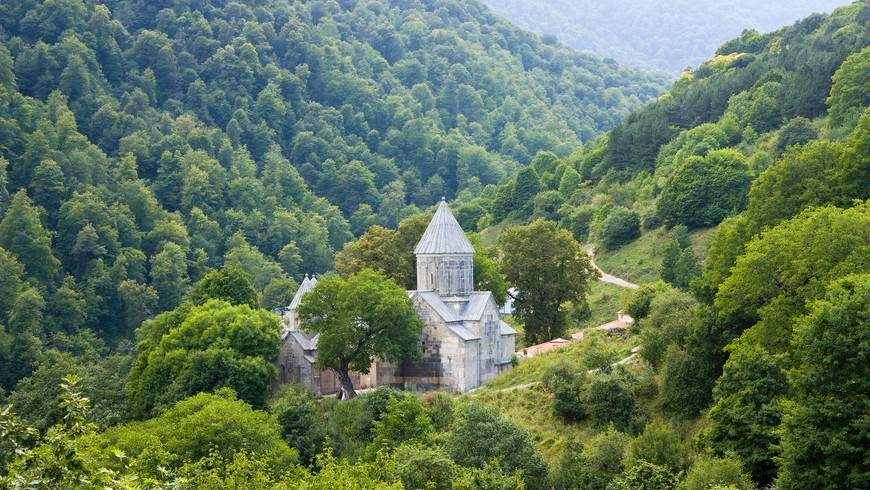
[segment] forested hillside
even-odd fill
[[[653,2],[634,0],[619,0],[606,2],[559,0],[542,3],[531,0],[484,0],[494,11],[521,26],[548,37],[555,37],[574,48],[617,60],[621,63],[649,70],[663,70],[677,77],[686,67],[693,68],[710,57],[722,43],[738,35],[745,29],[769,32],[814,13],[831,12],[835,7],[849,4],[849,0],[784,0],[761,2],[742,0],[702,1],[681,0],[666,2]]]
[[[395,227],[400,219],[436,203],[443,196],[474,195],[522,167],[541,149],[566,155],[659,93],[662,81],[564,48],[543,45],[537,37],[504,22],[477,2],[296,1],[280,0],[242,3],[125,1],[27,0],[0,4],[0,246],[4,255],[2,276],[10,288],[0,308],[0,321],[12,333],[33,330],[32,352],[10,354],[13,367],[3,372],[5,390],[33,369],[43,346],[54,345],[54,335],[91,331],[113,344],[128,338],[143,319],[181,304],[186,288],[213,269],[232,264],[246,271],[266,307],[285,305],[302,274],[332,270],[334,251],[375,224]],[[14,324],[21,308],[28,310],[33,325]]]
[[[657,80],[545,42],[506,23],[471,1],[186,2],[46,0],[0,3],[0,404],[0,488],[499,489],[693,490],[775,488],[781,490],[866,488],[870,477],[870,377],[870,45],[870,2],[863,0],[765,35],[746,30],[660,96]],[[504,297],[508,285],[542,294],[518,294],[513,325],[534,341],[570,334],[621,308],[636,321],[607,333],[590,328],[564,349],[528,358],[473,394],[416,393],[382,388],[350,400],[317,399],[300,387],[275,387],[281,327],[277,315],[261,308],[288,304],[303,273],[318,272],[329,309],[302,310],[338,327],[330,350],[373,351],[372,323],[413,317],[405,285],[414,283],[411,249],[427,224],[424,210],[444,194],[475,246],[473,282]],[[580,244],[595,248],[597,263],[643,272],[640,288],[623,294],[597,282]],[[410,333],[387,356],[411,355],[421,344]],[[616,122],[645,99],[652,102]]]
[[[720,47],[715,58],[682,76],[667,94],[627,118],[611,131],[566,159],[542,153],[492,195],[457,207],[457,214],[475,209],[491,210],[476,222],[483,236],[494,236],[507,226],[542,218],[559,222],[596,251],[596,259],[645,284],[621,301],[635,321],[633,329],[643,368],[628,374],[615,371],[607,380],[615,387],[605,395],[597,377],[564,374],[589,369],[589,357],[563,357],[563,362],[536,363],[537,377],[554,397],[550,407],[564,420],[597,423],[622,421],[624,432],[632,434],[631,416],[652,418],[638,437],[624,439],[616,453],[625,455],[624,465],[608,476],[612,482],[673,478],[659,488],[698,488],[701,481],[751,488],[774,484],[778,489],[863,488],[868,480],[867,391],[870,231],[870,87],[870,4],[861,1],[765,35],[749,31]],[[589,474],[600,474],[600,444],[616,443],[617,436],[599,435],[576,455],[565,454],[565,488],[605,488],[588,484]],[[653,469],[631,460],[633,451],[653,444],[648,437],[669,449],[647,458]],[[755,483],[739,479],[743,469]]]

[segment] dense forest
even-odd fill
[[[513,27],[473,1],[339,1],[177,2],[48,0],[0,4],[0,414],[0,488],[584,489],[829,489],[867,487],[870,269],[870,5],[864,0],[763,35],[748,29],[660,95],[661,80],[576,52]],[[412,248],[429,219],[424,210],[444,195],[475,246],[474,283],[504,299],[507,287],[572,284],[570,294],[546,294],[511,320],[534,341],[569,333],[620,307],[636,319],[624,336],[611,337],[591,329],[569,347],[523,361],[473,394],[413,393],[381,388],[351,400],[316,399],[298,386],[275,387],[281,323],[268,309],[288,303],[304,273],[326,273],[324,294],[355,291],[350,324],[363,321],[372,290],[408,306],[404,288],[413,283]],[[596,262],[641,273],[639,290],[620,294],[593,283],[581,244],[596,250]],[[569,255],[551,265],[544,259],[561,251]]]
[[[142,320],[180,305],[187,287],[211,270],[229,264],[245,271],[266,307],[286,306],[303,274],[331,271],[334,251],[375,224],[394,228],[401,219],[436,203],[442,196],[477,195],[525,165],[543,148],[565,156],[659,93],[662,81],[564,48],[545,45],[538,38],[503,21],[475,2],[292,2],[156,2],[10,1],[0,5],[0,244],[7,290],[0,311],[0,323],[9,326],[5,335],[32,335],[32,351],[13,353],[1,385],[8,391],[35,367],[42,347],[67,344],[56,336],[92,332],[112,346],[125,344]],[[32,326],[16,325],[20,310],[27,310]]]
[[[554,37],[579,50],[614,59],[621,63],[648,70],[661,70],[677,76],[687,67],[693,68],[710,57],[721,44],[738,35],[745,29],[769,32],[814,13],[828,12],[850,2],[846,0],[783,0],[759,3],[745,0],[699,1],[680,0],[663,3],[632,0],[621,0],[605,2],[560,0],[543,3],[530,0],[484,0],[483,2],[499,14],[521,26],[548,38]]]

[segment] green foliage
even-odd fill
[[[870,103],[870,93],[863,82],[870,73],[870,49],[865,48],[860,52],[850,55],[841,65],[833,77],[833,84],[828,98],[826,102],[829,107],[829,125],[834,128],[842,125],[862,112]]]
[[[438,391],[428,396],[424,396],[423,400],[432,425],[433,430],[437,432],[444,431],[452,425],[454,418],[454,406],[453,399],[448,393]]]
[[[704,378],[698,374],[704,372],[704,366],[702,360],[675,345],[670,345],[664,355],[658,399],[661,408],[664,413],[683,417],[689,419],[696,417],[710,403],[710,392]]]
[[[743,490],[754,490],[756,486],[744,471],[742,463],[731,455],[722,458],[706,457],[699,458],[687,472],[684,479],[677,488],[681,490],[706,490],[712,487],[724,486],[730,489]]]
[[[35,371],[28,377],[20,380],[8,398],[9,403],[22,414],[22,420],[44,433],[49,428],[63,421],[66,411],[58,405],[64,391],[57,381],[67,375],[73,375],[81,381],[80,394],[88,399],[89,405],[86,415],[87,421],[101,427],[111,426],[124,419],[126,399],[123,393],[124,378],[121,374],[124,360],[117,355],[102,360],[92,353],[78,357],[66,352],[48,351]]]
[[[774,166],[764,171],[752,185],[746,216],[750,219],[755,230],[773,226],[796,215],[805,208],[830,203],[847,205],[850,193],[845,187],[849,183],[842,181],[843,166],[842,160],[844,149],[842,144],[825,141],[814,141],[801,148],[786,152],[782,159]]]
[[[626,455],[626,465],[628,469],[638,466],[643,466],[650,463],[663,468],[673,474],[684,471],[690,467],[692,463],[691,453],[687,444],[680,440],[680,435],[668,424],[660,420],[655,420],[646,425],[643,433],[629,443]]]
[[[666,223],[671,225],[682,224],[690,228],[698,228],[716,225],[725,218],[742,210],[746,205],[749,188],[752,178],[743,155],[733,150],[717,150],[709,152],[706,157],[691,157],[674,173],[665,186],[658,202],[658,213]]]
[[[63,421],[49,428],[43,436],[34,428],[19,422],[7,406],[0,413],[0,444],[11,450],[3,458],[5,470],[0,479],[0,485],[4,488],[79,488],[87,490],[105,488],[133,489],[138,488],[135,483],[139,478],[133,474],[121,475],[104,467],[90,454],[88,440],[95,435],[93,427],[84,422],[89,401],[77,390],[80,379],[72,375],[62,378],[61,386],[63,390],[60,406],[64,411]]]
[[[682,347],[689,330],[689,323],[698,304],[691,295],[682,291],[671,288],[666,289],[662,288],[649,303],[649,314],[637,320],[637,326],[640,330],[640,355],[655,369],[660,369],[664,363],[664,359],[667,351],[670,346]]]
[[[138,356],[133,365],[127,390],[133,417],[142,418],[161,412],[176,402],[201,391],[209,392],[224,387],[234,388],[242,400],[258,407],[264,406],[267,389],[277,376],[277,371],[270,361],[277,353],[280,340],[278,320],[265,310],[253,310],[247,305],[234,305],[222,300],[209,300],[202,305],[184,304],[177,309],[160,315],[143,326],[147,337],[137,346]]]
[[[289,278],[282,279],[274,279],[267,285],[262,294],[260,300],[260,306],[265,309],[271,310],[288,306],[292,301],[299,286],[297,282]]]
[[[325,430],[317,405],[309,392],[302,387],[284,386],[274,398],[269,403],[269,411],[277,420],[281,428],[281,435],[290,447],[298,451],[300,461],[304,464],[308,464],[314,461],[315,456],[323,450],[324,444]]]
[[[640,236],[640,216],[635,212],[621,207],[617,207],[612,210],[598,227],[595,233],[597,240],[606,248],[613,250],[636,239]]]
[[[368,452],[373,456],[379,450],[391,451],[400,444],[405,443],[412,444],[416,443],[423,444],[427,442],[432,431],[432,425],[424,407],[418,398],[414,396],[406,396],[401,399],[391,398],[383,414],[373,422],[372,435],[373,440]]]
[[[304,471],[277,487],[282,490],[334,490],[399,490],[403,488],[401,482],[392,482],[388,481],[392,473],[392,469],[395,463],[390,458],[384,458],[372,463],[359,461],[352,465],[345,461],[337,460],[329,450],[328,450],[318,456],[315,466],[319,471]]]
[[[677,480],[672,470],[666,466],[657,465],[645,460],[641,460],[631,467],[627,468],[625,472],[614,479],[607,485],[606,490],[670,490],[676,488]]]
[[[34,207],[26,192],[22,189],[13,196],[11,203],[0,224],[0,247],[15,255],[24,267],[27,275],[49,290],[60,280],[60,262],[52,253],[51,234],[43,226],[40,220],[38,208]]]
[[[326,442],[335,452],[338,457],[345,458],[351,461],[358,461],[364,454],[366,448],[371,440],[371,429],[374,417],[365,397],[360,397],[347,400],[339,400],[333,397],[328,397],[320,400],[320,407],[325,425],[327,438]]]
[[[811,486],[818,488],[859,487],[870,477],[870,467],[864,455],[868,442],[868,418],[870,403],[866,373],[870,327],[867,313],[870,309],[870,275],[850,275],[828,286],[824,299],[817,301],[808,315],[800,319],[796,325],[793,340],[794,363],[787,374],[793,390],[785,403],[781,430],[781,467],[778,484],[787,489]]]
[[[598,374],[592,375],[584,387],[580,398],[582,405],[587,413],[590,420],[594,425],[601,427],[610,424],[617,429],[627,431],[635,413],[635,397],[630,384],[617,373],[611,374]]]
[[[691,282],[701,275],[701,267],[697,257],[692,249],[687,246],[683,247],[676,240],[672,240],[666,245],[662,255],[661,276],[662,280],[682,290],[688,290]]]
[[[623,306],[626,313],[636,321],[641,320],[649,315],[652,301],[659,294],[671,290],[670,286],[662,281],[659,281],[651,283],[643,284],[629,296],[627,300]]]
[[[495,258],[497,253],[495,249],[483,246],[478,235],[474,233],[466,232],[470,242],[476,251],[473,257],[473,280],[475,290],[482,291],[491,291],[494,301],[499,305],[503,305],[507,298],[507,294],[508,285]]]
[[[254,457],[261,458],[275,475],[283,475],[298,461],[298,453],[281,439],[281,426],[273,416],[253,409],[247,403],[236,399],[233,390],[224,388],[213,394],[201,393],[180,402],[156,418],[141,422],[134,422],[113,427],[91,440],[94,449],[103,452],[101,456],[106,458],[105,451],[111,447],[123,451],[143,473],[151,472],[156,473],[159,466],[178,468],[186,462],[194,462],[207,457],[215,450],[226,461],[232,461],[234,456],[243,448]]]
[[[505,472],[522,471],[522,476],[529,488],[541,488],[545,486],[547,475],[547,467],[528,431],[516,423],[501,417],[495,410],[475,403],[471,403],[463,407],[458,414],[452,431],[445,440],[445,446],[453,460],[466,467],[485,468],[489,462],[496,460],[499,467]]]
[[[435,490],[449,490],[457,487],[453,481],[462,471],[450,458],[444,449],[438,447],[432,448],[414,444],[403,444],[395,451],[396,464],[394,470],[395,477],[400,480],[404,488],[425,488]]]
[[[226,266],[220,270],[210,272],[194,286],[190,293],[190,300],[196,305],[202,305],[211,299],[224,300],[233,305],[246,305],[253,309],[258,308],[258,304],[256,292],[244,271],[235,266]]]
[[[539,219],[529,225],[510,228],[503,233],[500,239],[502,250],[502,268],[508,281],[518,290],[515,296],[516,316],[523,320],[526,344],[533,344],[563,336],[567,330],[567,317],[564,303],[570,302],[576,305],[583,305],[590,283],[599,275],[590,265],[589,258],[569,232],[557,228],[555,223]]]
[[[777,154],[780,155],[788,148],[794,145],[803,145],[810,141],[818,138],[819,133],[810,120],[804,117],[798,116],[789,121],[786,125],[783,126],[777,138],[776,145]]]
[[[725,321],[720,320],[729,335],[739,334],[741,329],[753,326],[753,338],[766,348],[780,351],[787,348],[794,320],[807,312],[808,302],[823,297],[825,285],[832,279],[850,272],[867,271],[867,248],[870,244],[870,237],[867,233],[870,217],[868,204],[864,203],[846,210],[828,206],[810,210],[763,233],[746,245],[746,253],[739,258],[728,279],[720,286],[715,305]],[[775,283],[770,281],[771,276],[778,278]]]
[[[356,396],[348,373],[350,369],[367,374],[374,358],[396,362],[408,356],[414,357],[419,351],[419,335],[423,326],[404,290],[380,273],[367,269],[344,280],[340,278],[327,278],[320,280],[315,288],[304,296],[304,300],[298,310],[298,315],[307,329],[320,333],[317,361],[320,366],[335,369],[338,373],[346,397]]]
[[[762,485],[770,484],[776,474],[774,458],[778,453],[777,449],[779,437],[776,431],[782,418],[781,396],[787,392],[787,381],[777,359],[759,346],[741,342],[731,348],[730,356],[713,391],[714,403],[708,414],[710,425],[702,434],[700,440],[717,455],[732,453],[741,460],[755,481]]]
[[[596,435],[585,446],[574,448],[569,448],[556,470],[554,479],[558,488],[574,488],[594,490],[606,488],[607,484],[624,471],[623,458],[631,437],[611,427]]]

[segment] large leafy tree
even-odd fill
[[[241,399],[258,407],[264,406],[268,387],[277,377],[277,371],[270,361],[277,354],[280,342],[278,319],[264,310],[253,309],[246,304],[234,305],[222,300],[211,300],[197,306],[186,303],[147,322],[143,327],[147,336],[138,346],[138,356],[131,371],[128,392],[133,416],[142,418],[166,409],[179,400],[200,392],[210,392],[222,387],[234,388]]]
[[[781,397],[787,390],[786,377],[775,357],[757,345],[742,341],[730,348],[730,357],[713,391],[714,403],[708,414],[709,425],[702,434],[701,440],[715,454],[720,456],[732,452],[742,461],[756,482],[763,485],[769,484],[777,473],[773,460],[779,440],[776,430],[782,418]]]
[[[566,303],[570,302],[577,306],[583,304],[592,282],[599,277],[599,273],[592,267],[588,256],[569,232],[558,228],[554,222],[539,219],[528,225],[513,227],[505,231],[500,240],[502,251],[502,268],[509,283],[518,291],[512,295],[516,302],[516,314],[525,324],[525,341],[530,344],[548,340],[564,335],[567,328],[567,314]]]
[[[831,489],[865,487],[870,479],[870,461],[867,457],[867,449],[870,445],[870,379],[867,374],[870,356],[870,274],[848,276],[830,285],[825,298],[815,304],[811,312],[797,323],[792,344],[794,363],[788,374],[793,391],[786,403],[780,432],[782,453],[779,486],[787,490],[801,488]]]
[[[195,462],[215,452],[230,462],[242,449],[265,462],[269,471],[279,475],[287,472],[298,460],[298,452],[288,446],[282,438],[280,424],[272,415],[254,409],[242,400],[238,400],[231,389],[224,388],[213,394],[201,393],[181,401],[159,416],[150,420],[133,422],[111,428],[92,441],[94,445],[100,448],[106,464],[118,464],[117,460],[109,461],[109,447],[118,448],[131,458],[152,459],[156,464],[146,465],[147,470],[158,473],[158,466],[177,468],[186,462]]]
[[[305,296],[297,312],[306,329],[320,333],[317,356],[317,362],[323,368],[333,368],[338,374],[341,385],[340,397],[352,397],[356,394],[348,371],[368,373],[374,358],[396,363],[406,357],[418,354],[421,333],[423,325],[405,291],[381,273],[367,269],[344,280],[340,278],[327,278],[320,280],[315,288]]]
[[[826,102],[829,107],[829,126],[838,127],[847,122],[850,117],[854,117],[870,105],[870,91],[864,82],[870,74],[870,47],[848,57],[843,63],[832,78],[833,83],[829,97]]]
[[[683,224],[691,228],[709,227],[717,224],[725,218],[740,211],[746,206],[749,189],[752,179],[744,156],[737,150],[713,150],[704,157],[690,157],[670,178],[663,189],[658,205],[658,214],[669,225]]]
[[[746,252],[738,258],[730,276],[720,286],[715,302],[720,318],[719,323],[723,330],[723,339],[726,343],[748,327],[752,327],[752,338],[771,351],[783,351],[787,349],[794,320],[807,313],[812,301],[823,298],[825,285],[832,280],[852,272],[867,272],[870,265],[867,260],[870,243],[870,204],[864,203],[845,210],[831,206],[811,209],[759,235],[746,246]]]

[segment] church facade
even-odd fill
[[[417,260],[417,290],[407,292],[425,326],[421,334],[422,356],[396,365],[376,360],[369,375],[356,374],[353,385],[358,389],[381,386],[422,391],[441,389],[463,393],[478,387],[511,367],[510,360],[514,352],[516,332],[502,320],[492,293],[473,291],[473,256],[475,251],[446,203],[442,201],[415,249]],[[302,294],[314,287],[313,279],[306,278],[289,308],[290,312],[284,333],[284,343],[277,361],[282,382],[300,382],[317,394],[325,394],[330,387],[323,384],[324,377],[335,376],[328,370],[320,372],[315,363],[317,336],[305,333],[295,317],[295,309]]]

